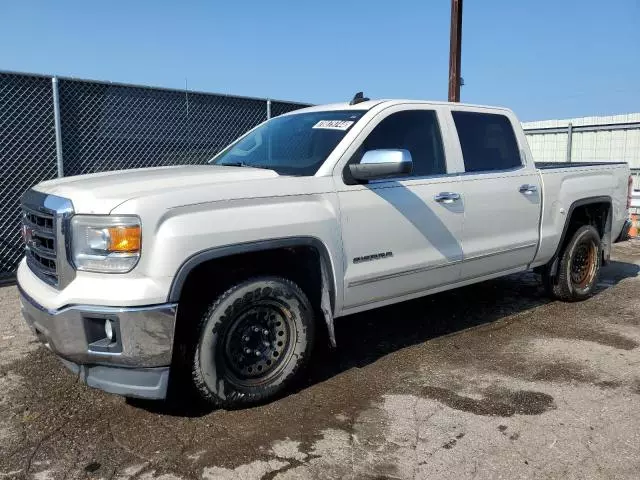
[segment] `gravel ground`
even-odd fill
[[[0,478],[62,479],[66,478],[171,480],[195,478],[211,479],[456,478],[639,478],[640,464],[640,241],[615,246],[613,263],[603,271],[597,294],[587,302],[568,304],[546,300],[533,274],[513,276],[342,319],[337,324],[338,350],[318,351],[304,384],[296,392],[265,406],[239,411],[206,410],[186,398],[177,404],[131,401],[84,387],[44,347],[39,347],[21,320],[15,286],[0,288]]]

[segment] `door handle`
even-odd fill
[[[435,195],[434,199],[436,202],[443,203],[451,203],[460,199],[460,194],[453,192],[442,192],[436,195]]]
[[[524,194],[527,195],[531,195],[536,192],[537,192],[537,186],[528,184],[525,184],[521,186],[520,185],[519,192]]]

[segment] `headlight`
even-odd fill
[[[125,273],[131,271],[137,263],[140,255],[141,245],[141,227],[140,218],[133,216],[98,216],[78,215],[73,217],[71,221],[72,239],[71,247],[73,262],[77,270],[105,273]]]

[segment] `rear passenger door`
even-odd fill
[[[463,255],[462,280],[525,267],[533,260],[538,242],[541,201],[541,188],[539,175],[532,164],[527,165],[513,127],[511,113],[500,114],[461,109],[451,111],[454,126],[458,136],[465,172],[461,177],[459,188],[463,196],[465,207],[462,241]]]

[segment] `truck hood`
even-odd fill
[[[202,165],[195,166],[177,166],[126,170],[83,175],[47,181],[37,185],[35,189],[42,192],[66,198],[71,200],[77,213],[96,214],[107,214],[117,206],[128,200],[169,190],[174,191],[208,185],[277,178],[278,174],[271,170],[242,167],[233,167]]]

